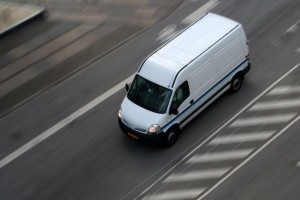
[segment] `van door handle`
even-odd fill
[[[194,102],[193,98],[190,102],[190,104],[193,104]]]

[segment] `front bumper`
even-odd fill
[[[164,142],[165,136],[164,132],[159,133],[154,135],[150,135],[143,133],[137,131],[133,129],[127,125],[118,117],[118,119],[119,125],[121,129],[125,134],[131,138],[135,139],[136,140],[145,141],[160,144]]]

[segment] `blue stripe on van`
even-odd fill
[[[201,96],[192,104],[182,112],[178,115],[161,129],[165,132],[172,126],[174,121],[179,118],[183,114],[192,107],[198,102],[202,99],[214,89],[223,82],[230,76],[234,74],[238,71],[242,71],[239,68],[249,60],[247,59],[246,58],[243,62],[230,72],[222,79],[217,83]],[[210,98],[193,111],[193,112],[180,122],[180,124],[187,120],[190,117],[196,112],[204,106],[213,98],[227,86],[229,85],[231,80],[228,82],[220,89]]]

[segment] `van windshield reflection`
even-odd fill
[[[150,81],[145,79],[142,77],[138,75],[136,75],[132,83],[128,93],[127,96],[129,100],[138,105],[153,112],[160,113],[162,114],[165,113],[168,106],[169,100],[172,93],[173,92],[169,89],[163,87]]]

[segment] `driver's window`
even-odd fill
[[[178,109],[183,102],[188,98],[190,94],[188,82],[186,81],[180,85],[175,92],[175,93],[173,97],[171,107],[174,109]]]

